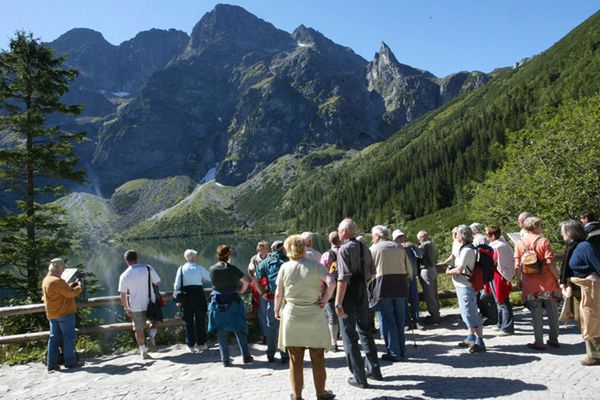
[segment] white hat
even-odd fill
[[[393,231],[392,236],[393,240],[397,240],[395,239],[399,237],[399,236],[403,236],[405,235],[403,231],[397,230],[399,229]]]
[[[196,251],[192,249],[187,249],[184,253],[184,259],[185,257],[186,261],[191,262],[196,255],[197,255],[197,251]]]

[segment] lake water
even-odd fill
[[[72,267],[80,263],[84,265],[86,271],[94,273],[95,278],[100,286],[99,290],[89,294],[88,297],[118,295],[118,284],[119,276],[127,267],[123,259],[124,252],[128,249],[135,249],[138,253],[138,258],[140,263],[151,265],[157,272],[161,278],[160,291],[172,291],[176,272],[179,266],[185,263],[183,254],[186,249],[195,249],[198,253],[198,263],[207,268],[216,263],[216,248],[221,244],[226,244],[232,247],[233,251],[230,262],[246,274],[249,260],[256,252],[256,245],[261,240],[267,240],[270,244],[275,240],[284,240],[286,235],[267,235],[257,236],[253,235],[239,236],[234,235],[220,236],[209,236],[172,239],[149,240],[126,243],[122,245],[113,245],[105,243],[94,244],[70,256],[68,262]],[[115,310],[120,311],[120,307],[112,307],[112,309],[93,313],[97,316],[101,316],[107,323],[122,319],[119,315],[115,314]],[[326,238],[322,237],[315,237],[316,249],[323,250],[327,248]],[[165,310],[165,317],[171,318],[176,311],[174,305],[168,304]]]

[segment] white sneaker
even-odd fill
[[[189,346],[187,346],[187,350],[188,352],[193,354],[197,352],[196,349],[196,348]]]
[[[208,350],[208,346],[205,344],[203,345],[197,345],[196,348],[197,352],[203,352]]]

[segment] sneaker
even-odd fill
[[[546,340],[546,344],[554,348],[560,348],[560,344],[557,340],[556,342],[548,340],[547,342]]]
[[[59,371],[61,370],[59,365],[58,364],[52,367],[47,368],[47,370],[48,372]]]
[[[334,352],[334,353],[339,351],[339,348],[337,344],[334,344],[332,347],[332,352]]]
[[[281,361],[280,359],[281,364],[288,364],[289,362],[289,355],[288,357],[285,356],[281,357]]]
[[[200,353],[208,350],[209,349],[208,345],[204,344],[198,344],[200,345],[196,345],[196,352]]]
[[[145,359],[149,359],[151,358],[149,354],[148,355],[148,350],[141,350],[141,355],[142,359],[147,360]]]
[[[145,342],[146,346],[151,350],[149,351],[155,351],[156,349],[156,344],[155,337],[150,337],[150,336],[146,338]]]
[[[189,353],[195,354],[196,353],[196,349],[194,347],[188,346],[187,347],[188,354]]]
[[[497,333],[497,336],[509,336],[514,335],[514,332],[509,331],[505,331],[501,330]]]
[[[360,383],[354,376],[350,376],[347,381],[349,385],[353,386],[354,387],[365,389],[367,389],[369,386],[367,382],[363,383]]]
[[[588,356],[584,359],[580,361],[581,365],[586,366],[593,366],[600,365],[600,359],[598,358],[593,358]]]
[[[482,343],[482,344],[475,343],[469,347],[469,351],[470,353],[481,352],[485,352],[486,350],[485,344]]]
[[[273,355],[267,355],[267,359],[269,363],[275,362],[275,356]]]
[[[435,325],[440,323],[441,321],[441,317],[433,317],[429,316],[422,319],[422,323],[428,325]]]
[[[476,342],[472,341],[464,340],[458,343],[458,347],[463,348],[470,348]]]
[[[223,361],[223,366],[226,367],[231,367],[232,365],[231,361],[230,360],[227,360]]]
[[[254,360],[254,358],[250,355],[246,356],[244,356],[243,359],[243,363],[246,364],[252,363]]]
[[[392,356],[387,353],[383,353],[380,358],[383,360],[392,362],[396,362],[400,361],[400,359]]]

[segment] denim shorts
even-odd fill
[[[461,316],[468,328],[475,328],[481,326],[482,322],[477,305],[477,295],[475,291],[472,287],[456,287],[456,292]]]

